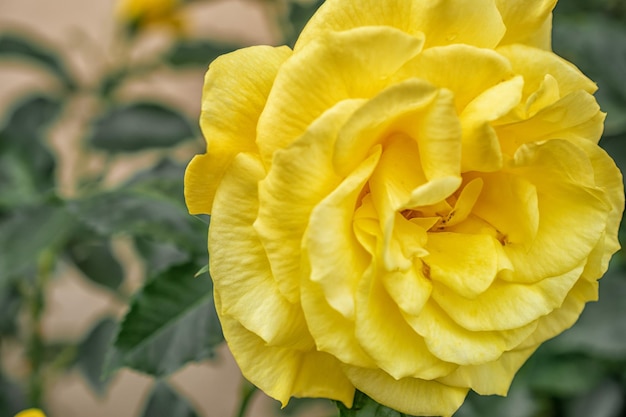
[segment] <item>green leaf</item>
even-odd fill
[[[183,181],[186,166],[166,158],[151,168],[147,170],[139,172],[135,176],[125,183],[123,187],[127,189],[131,189],[136,191],[157,192],[171,199],[180,202],[184,207],[184,186]]]
[[[111,318],[104,318],[93,327],[85,338],[81,343],[78,348],[76,364],[79,369],[91,387],[99,395],[104,395],[111,379],[105,377],[103,373],[107,351],[107,347],[111,344],[117,328],[117,324],[115,320]]]
[[[124,272],[121,266],[113,254],[109,241],[101,238],[90,237],[83,232],[72,240],[67,248],[67,253],[69,257],[86,278],[95,283],[111,290],[116,291],[124,280]]]
[[[347,408],[340,402],[336,403],[339,409],[339,417],[411,417],[407,415],[394,410],[380,404],[363,393],[359,391],[356,391],[352,408]]]
[[[128,190],[119,190],[99,194],[80,200],[74,201],[72,205],[72,212],[91,229],[102,236],[109,236],[120,233],[143,237],[161,243],[171,243],[192,253],[206,254],[206,227],[189,215],[186,209],[181,205],[160,195],[156,195]]]
[[[23,298],[16,282],[6,286],[0,286],[0,340],[8,336],[16,336],[19,328],[18,324],[19,313],[22,306]]]
[[[626,410],[626,404],[623,387],[613,380],[608,379],[583,396],[577,397],[568,403],[566,417],[624,417]]]
[[[48,70],[59,78],[68,90],[74,90],[76,86],[70,73],[59,56],[53,52],[53,48],[49,45],[45,45],[40,41],[36,41],[29,39],[24,35],[12,33],[0,34],[0,58],[5,57],[22,58],[33,62]]]
[[[144,417],[198,417],[197,413],[190,404],[164,381],[157,381],[152,391],[141,416]]]
[[[299,35],[306,24],[317,10],[324,2],[324,0],[316,0],[302,4],[294,1],[290,2],[289,7],[290,7],[288,16],[292,29],[291,33],[288,34],[289,36],[288,44],[292,46],[294,45]]]
[[[94,147],[111,152],[118,152],[139,151],[152,148],[169,147],[196,136],[196,131],[186,117],[174,109],[156,103],[138,102],[114,108],[106,113],[94,123],[89,140]]]
[[[5,217],[0,224],[0,275],[0,287],[6,284],[9,279],[23,273],[34,266],[42,252],[48,249],[54,252],[63,244],[75,225],[74,220],[63,205],[50,203],[38,206],[25,208]]]
[[[598,84],[599,88],[596,96],[602,108],[607,114],[605,126],[605,135],[611,136],[626,132],[626,83],[624,83],[624,74],[626,74],[626,31],[623,23],[599,13],[588,13],[580,15],[564,16],[555,16],[553,44],[555,52],[572,62],[577,66],[588,76]]]
[[[28,98],[18,103],[8,112],[8,116],[0,129],[0,211],[3,207],[9,209],[38,202],[54,187],[54,172],[56,165],[55,159],[45,143],[44,136],[45,130],[51,122],[55,120],[62,108],[62,102],[55,98],[41,95],[37,95]]]
[[[166,60],[171,64],[175,66],[197,66],[206,67],[216,58],[223,54],[231,52],[244,46],[242,45],[231,45],[208,40],[196,40],[180,39],[172,48],[166,56]]]
[[[579,395],[590,390],[601,381],[604,376],[605,370],[600,362],[591,358],[580,355],[536,355],[527,362],[526,370],[529,386],[536,391],[546,393],[552,396],[563,397]]]
[[[148,277],[154,277],[173,266],[182,264],[190,261],[191,255],[186,251],[182,250],[171,243],[167,242],[158,242],[140,237],[135,237],[135,247],[144,260]]]
[[[148,282],[131,303],[129,311],[123,321],[111,350],[107,370],[111,372],[125,366],[155,376],[165,376],[177,370],[190,361],[199,361],[213,356],[215,347],[224,340],[213,302],[212,284],[208,275],[193,277],[199,268],[196,263],[190,263],[185,265],[174,267]]]
[[[580,353],[603,359],[614,360],[623,360],[626,356],[626,320],[618,319],[626,316],[626,277],[612,267],[610,271],[600,282],[599,301],[588,304],[576,325],[548,343],[549,348],[558,353]]]
[[[454,415],[454,417],[534,417],[542,415],[542,406],[528,388],[519,384],[514,384],[506,397],[496,396],[482,396],[470,391],[466,400],[459,410]]]

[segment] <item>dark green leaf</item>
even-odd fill
[[[175,44],[166,56],[167,61],[173,65],[178,66],[194,65],[195,66],[207,67],[213,60],[219,56],[233,51],[243,46],[241,45],[229,45],[209,40],[193,40],[181,39]]]
[[[0,286],[5,285],[7,279],[23,273],[35,264],[41,253],[48,248],[54,251],[64,242],[74,226],[73,218],[67,211],[65,206],[58,204],[46,204],[39,206],[26,208],[5,217],[0,224],[0,276]]]
[[[13,416],[20,411],[26,408],[26,399],[24,394],[18,384],[11,380],[1,373],[0,374],[0,416]]]
[[[60,79],[69,90],[73,90],[76,86],[69,72],[60,57],[56,55],[50,45],[45,45],[40,41],[34,41],[23,35],[5,33],[0,35],[0,57],[14,57],[29,60],[40,65],[50,71]]]
[[[95,325],[79,346],[76,363],[78,367],[94,391],[100,395],[104,395],[110,379],[104,376],[104,365],[108,346],[111,344],[117,328],[117,324],[113,318],[105,318]]]
[[[549,347],[553,350],[561,353],[578,352],[600,358],[615,360],[626,358],[626,320],[620,319],[626,316],[626,278],[617,271],[610,271],[600,282],[600,294],[598,302],[588,304],[576,325],[553,340],[549,342]]]
[[[564,355],[558,356],[554,355],[537,355],[529,361],[527,368],[529,385],[533,390],[546,393],[552,396],[563,397],[579,395],[588,391],[598,384],[603,377],[605,371],[600,363],[594,359],[579,355]]]
[[[125,366],[155,376],[163,376],[172,373],[190,361],[199,361],[213,356],[215,347],[223,341],[223,337],[213,301],[212,284],[208,275],[194,277],[199,265],[192,263],[186,265],[174,267],[148,282],[132,301],[129,311],[123,321],[111,351],[108,372]]]
[[[84,275],[88,279],[95,283],[111,290],[116,291],[124,280],[124,272],[121,266],[113,254],[108,240],[100,238],[91,237],[81,234],[81,236],[76,236],[68,246],[67,251],[69,257],[78,268]]]
[[[145,408],[141,416],[144,417],[198,417],[197,413],[190,404],[164,381],[157,381],[151,393]]]
[[[23,100],[10,110],[0,130],[0,207],[11,208],[39,202],[45,194],[54,187],[54,171],[56,164],[53,156],[45,143],[44,136],[45,130],[48,126],[59,114],[62,108],[62,103],[54,98],[38,95]]]
[[[359,391],[356,391],[354,401],[352,408],[347,408],[340,402],[336,402],[339,409],[339,417],[411,417],[407,415],[394,410],[380,404],[363,393]]]
[[[16,282],[6,286],[0,286],[0,339],[9,336],[14,336],[17,334],[19,313],[22,305],[23,299]]]
[[[73,212],[90,228],[102,236],[108,236],[118,233],[125,233],[134,236],[141,236],[162,243],[167,242],[172,243],[191,252],[206,253],[206,227],[189,215],[186,209],[181,205],[159,195],[153,195],[126,190],[98,194],[80,201],[75,201],[72,207]]]
[[[149,279],[157,275],[175,265],[179,265],[188,262],[191,258],[189,253],[180,249],[171,243],[167,242],[158,242],[136,236],[135,241],[135,246],[139,253],[145,261],[146,269],[146,273]]]
[[[542,407],[530,391],[525,387],[518,385],[513,386],[506,397],[496,396],[483,396],[470,392],[465,402],[453,417],[533,417],[542,415],[540,411]]]
[[[183,181],[185,170],[185,166],[169,159],[164,159],[150,169],[145,171],[140,172],[125,184],[124,187],[135,190],[142,190],[150,192],[158,192],[165,196],[179,202],[184,205]]]
[[[169,147],[196,136],[196,132],[189,120],[183,115],[174,109],[155,103],[134,103],[114,108],[105,114],[94,124],[90,139],[90,143],[97,148],[112,152],[138,151],[152,148]]]
[[[290,2],[289,16],[288,16],[292,29],[291,33],[287,34],[289,38],[287,43],[292,46],[293,46],[303,28],[317,10],[324,2],[324,0],[314,0],[316,1],[309,2],[305,4],[301,4],[296,2]]]
[[[598,84],[599,88],[596,96],[603,110],[607,112],[605,135],[615,135],[626,132],[626,83],[624,83],[624,74],[626,74],[626,34],[623,23],[610,18],[603,14],[589,14],[582,15],[555,17],[553,45],[557,53],[575,64],[588,76]]]
[[[568,403],[567,412],[567,417],[623,417],[626,412],[626,404],[624,388],[620,386],[617,382],[610,380],[606,380],[600,384],[593,390],[582,396],[575,398]]]

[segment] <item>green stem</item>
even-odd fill
[[[44,355],[44,343],[42,333],[42,320],[45,307],[45,292],[50,275],[54,265],[54,256],[51,251],[46,251],[38,258],[38,268],[37,277],[30,290],[29,299],[30,327],[30,332],[28,336],[26,350],[30,366],[30,373],[28,381],[28,397],[30,405],[37,408],[42,408],[44,393],[43,375]]]
[[[244,380],[241,390],[241,397],[239,407],[235,416],[236,417],[245,417],[246,413],[251,400],[258,389],[254,385],[250,383],[246,380]]]

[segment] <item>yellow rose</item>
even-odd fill
[[[16,417],[45,417],[45,415],[41,410],[32,408],[34,409],[29,409],[22,411],[19,413],[14,416]]]
[[[481,394],[505,394],[517,370],[541,343],[574,324],[587,301],[596,300],[598,281],[618,247],[617,232],[624,204],[621,173],[597,143],[602,133],[604,116],[592,95],[596,84],[550,50],[551,13],[555,0],[327,0],[305,28],[293,50],[258,45],[220,57],[210,67],[205,82],[201,120],[208,152],[192,159],[185,176],[187,206],[192,214],[212,214],[208,242],[216,304],[227,342],[245,377],[285,405],[291,396],[328,397],[351,406],[355,388],[387,406],[412,415],[451,415],[462,403],[469,388]]]
[[[176,29],[182,29],[183,23],[179,11],[183,0],[119,0],[117,4],[116,13],[118,20],[142,27],[157,24],[161,24],[168,25]]]

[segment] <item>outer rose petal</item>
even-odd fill
[[[332,166],[332,154],[337,135],[344,123],[362,103],[362,100],[349,100],[341,102],[327,111],[310,126],[305,133],[288,147],[275,152],[271,169],[266,178],[259,183],[260,207],[258,217],[254,225],[260,236],[271,264],[272,271],[282,293],[292,302],[298,302],[300,292],[301,242],[313,208],[342,182]]]
[[[270,396],[278,400],[285,406],[292,396],[336,399],[344,403],[347,407],[351,407],[354,395],[354,387],[344,374],[339,361],[334,357],[324,352],[312,351],[300,351],[283,347],[268,346],[262,339],[242,326],[239,321],[226,314],[220,316],[225,338],[233,355],[240,367],[244,376]],[[218,311],[223,307],[217,292],[215,298]]]
[[[362,27],[337,34],[328,34],[318,39],[306,48],[298,52],[281,67],[263,113],[259,121],[257,142],[265,164],[270,166],[273,153],[277,150],[286,147],[303,133],[311,123],[325,111],[341,101],[354,98],[370,98],[388,85],[390,76],[422,50],[423,38],[411,36],[396,29],[388,27]]]
[[[518,370],[536,349],[537,345],[533,347],[505,352],[501,357],[494,361],[476,365],[460,366],[456,371],[445,377],[438,379],[442,382],[454,386],[467,386],[471,387],[473,391],[483,395],[506,395],[513,379]]]
[[[452,2],[446,0],[428,1],[398,0],[385,1],[375,0],[327,0],[304,28],[295,47],[296,52],[327,31],[343,31],[358,27],[379,25],[394,27],[412,35],[422,32],[428,35],[426,41],[427,47],[457,43],[463,43],[488,48],[496,47],[506,30],[499,12],[493,0],[460,0]]]
[[[449,417],[458,409],[465,399],[468,389],[460,387],[450,386],[434,381],[428,381],[410,378],[405,378],[398,380],[394,379],[383,371],[375,369],[367,369],[344,365],[343,370],[355,387],[377,401],[403,413],[418,416],[438,415],[444,417]]]
[[[552,11],[556,4],[557,0],[496,0],[497,6],[501,14],[507,29],[503,39],[501,41],[500,45],[518,43],[525,44],[550,51],[551,45],[551,33]]]
[[[200,122],[203,134],[207,142],[207,154],[195,156],[185,173],[185,198],[190,214],[211,214],[215,192],[227,167],[235,156],[241,152],[257,152],[255,142],[257,121],[264,107],[278,69],[291,54],[290,48],[284,47],[276,48],[265,46],[256,46],[239,50],[220,57],[213,61],[206,75],[203,92],[201,117]]]
[[[215,205],[216,210],[212,218],[209,234],[209,251],[211,255],[210,271],[213,278],[215,291],[219,293],[222,306],[221,315],[227,315],[240,322],[246,328],[260,337],[265,343],[309,349],[313,346],[313,342],[307,330],[301,308],[298,304],[293,304],[283,297],[271,273],[269,263],[260,241],[252,225],[255,219],[258,208],[258,201],[256,197],[258,181],[265,173],[257,157],[243,153],[238,155],[224,177],[216,194]]]

